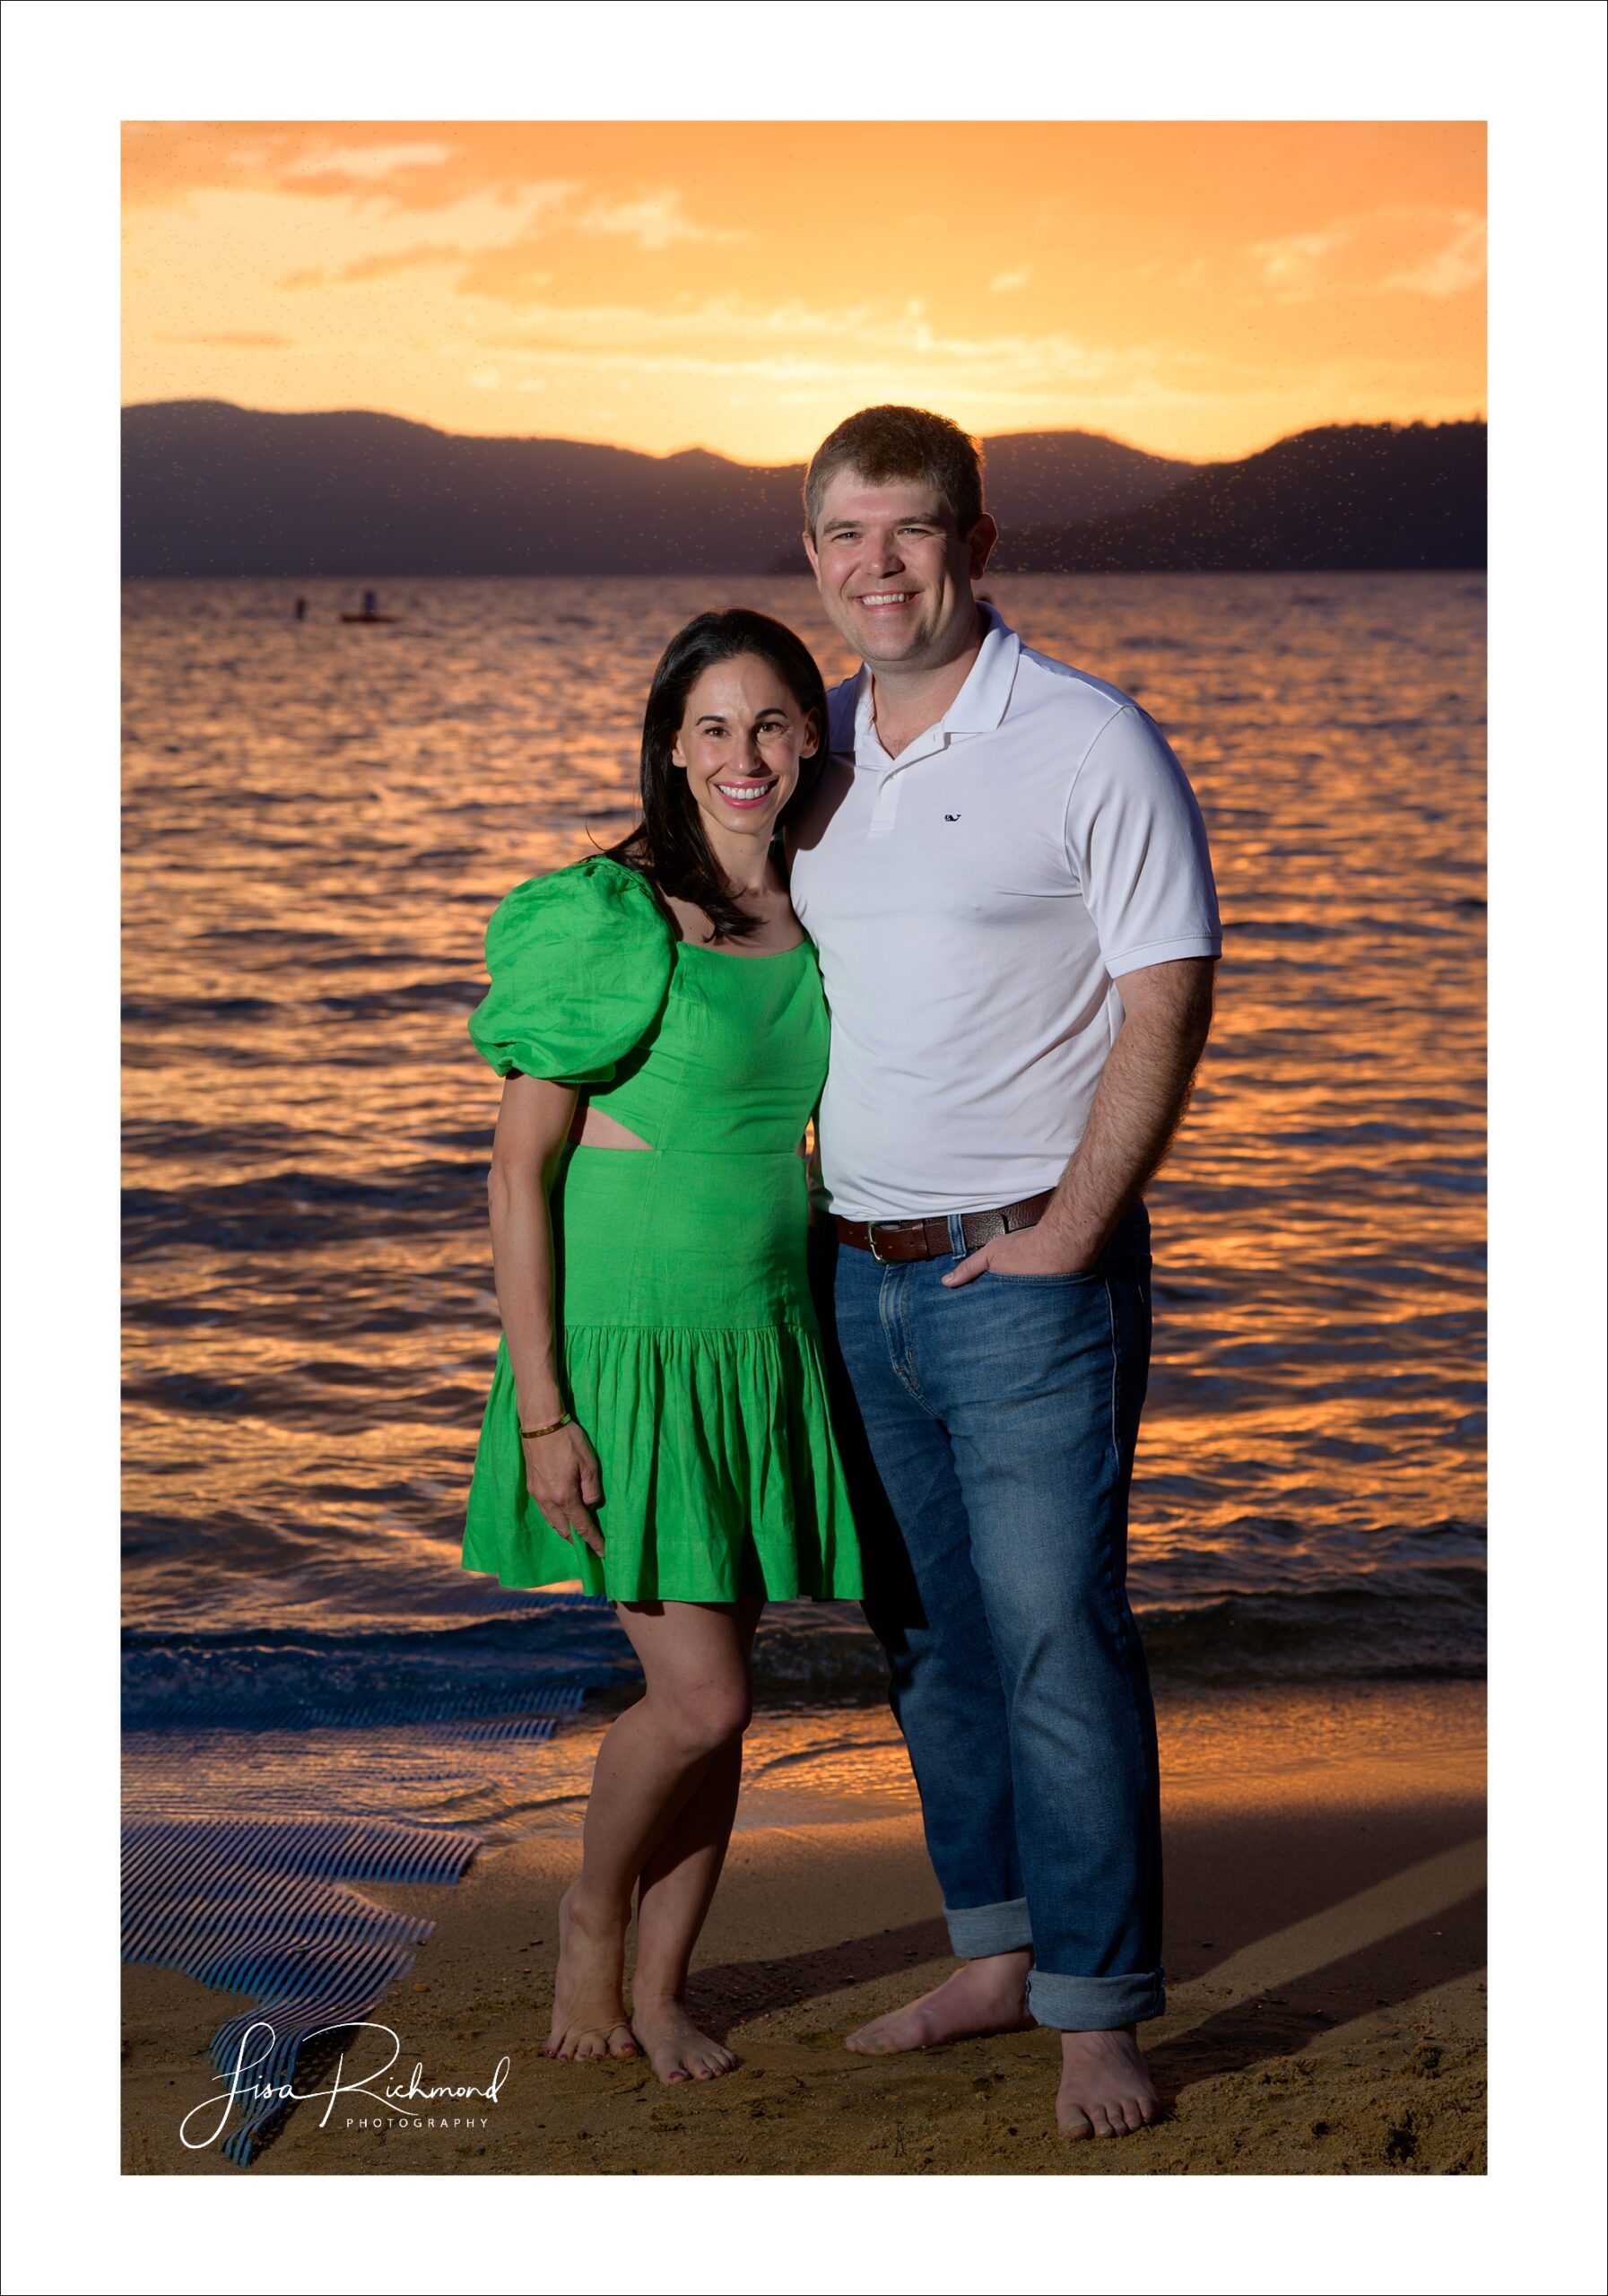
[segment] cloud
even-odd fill
[[[751,389],[788,404],[835,395],[870,404],[889,396],[941,402],[959,396],[1008,415],[1064,422],[1079,398],[1137,408],[1193,404],[1291,385],[1308,378],[1309,362],[1271,380],[1265,360],[1251,367],[1171,343],[1112,347],[1055,333],[946,333],[912,306],[811,307],[795,300],[761,307],[726,295],[658,311],[630,305],[538,304],[520,313],[518,325],[442,347],[443,358],[473,362],[465,370],[483,388],[484,361],[493,358],[502,387],[521,391],[538,377],[569,374],[641,381],[695,378],[730,400]]]
[[[552,283],[550,271],[532,268],[555,235],[566,231],[633,239],[645,251],[656,252],[676,242],[730,243],[746,236],[738,230],[704,225],[683,213],[679,192],[666,189],[614,202],[598,196],[581,205],[582,184],[556,181],[525,186],[517,194],[499,198],[484,194],[456,203],[431,218],[414,212],[372,228],[382,237],[387,229],[411,232],[404,243],[379,248],[337,266],[294,269],[277,283],[287,291],[368,283],[428,267],[455,268],[461,294],[524,302],[532,291]]]
[[[734,243],[748,236],[741,230],[701,224],[683,213],[680,192],[665,188],[614,204],[599,199],[582,213],[558,217],[559,225],[595,233],[632,237],[646,249],[653,252],[674,242]]]
[[[681,189],[648,179],[621,184],[617,174],[606,192],[578,180],[552,181],[540,171],[543,136],[527,124],[466,125],[430,137],[407,136],[380,124],[128,122],[124,126],[124,198],[128,207],[187,202],[199,194],[220,191],[278,192],[307,201],[343,201],[378,240],[369,256],[382,269],[295,274],[298,285],[344,283],[349,276],[371,278],[447,258],[434,250],[456,248],[465,261],[485,249],[560,230],[631,240],[651,254],[682,244],[731,245],[749,236],[742,227],[689,213]],[[395,247],[384,244],[389,230],[399,233]]]
[[[1022,288],[1030,283],[1032,274],[1029,266],[999,273],[988,282],[990,292],[1008,292]]]
[[[159,334],[154,340],[167,344],[200,345],[210,348],[282,349],[293,347],[291,338],[282,334],[234,331],[217,331],[188,334]]]
[[[1352,234],[1347,227],[1337,226],[1323,230],[1288,235],[1279,239],[1254,243],[1247,251],[1261,267],[1262,281],[1272,300],[1284,303],[1311,301],[1323,288],[1325,259],[1349,243]]]
[[[1470,211],[1460,211],[1454,219],[1456,226],[1451,239],[1416,265],[1386,276],[1380,283],[1386,290],[1415,292],[1444,300],[1481,283],[1486,274],[1487,227],[1484,218]]]
[[[367,283],[432,265],[460,266],[473,261],[482,250],[451,243],[417,242],[395,251],[371,253],[333,269],[307,268],[285,274],[277,283],[285,291]]]
[[[198,195],[218,190],[283,191],[311,198],[352,197],[397,206],[435,207],[460,198],[494,179],[461,132],[451,129],[428,138],[402,136],[381,123],[146,121],[123,122],[123,198],[126,208],[187,204]],[[517,183],[527,170],[509,168],[500,150],[495,180]]]
[[[370,182],[409,170],[444,167],[454,156],[452,147],[441,142],[417,142],[361,147],[342,146],[330,150],[305,152],[283,169],[282,179],[289,183],[306,176],[345,176]]]
[[[1406,291],[1444,300],[1479,284],[1485,278],[1486,224],[1477,211],[1392,204],[1334,222],[1319,229],[1251,244],[1245,252],[1260,269],[1262,293],[1239,299],[1245,304],[1299,304],[1332,295]]]
[[[487,264],[504,266],[510,283],[522,292],[533,284],[528,249],[541,240],[547,220],[561,213],[582,191],[579,183],[557,180],[527,184],[516,194],[475,193],[431,213],[412,210],[384,217],[364,218],[365,235],[375,242],[365,254],[334,266],[301,267],[282,276],[277,283],[289,291],[369,283],[432,265],[457,269],[463,276]]]
[[[781,343],[869,338],[874,331],[893,328],[908,342],[917,324],[908,317],[877,322],[875,307],[868,302],[819,309],[793,300],[769,306],[757,306],[730,294],[693,301],[688,297],[669,309],[651,309],[630,304],[569,305],[554,303],[531,307],[521,314],[518,331],[476,338],[479,344],[546,357],[556,347],[579,348],[583,354],[613,349],[630,358],[645,348],[651,358],[656,347],[728,338],[746,348],[764,337]]]

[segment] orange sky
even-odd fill
[[[776,124],[772,123],[129,123],[125,129],[124,402],[209,396],[270,410],[371,407],[459,431],[595,439],[662,453],[700,444],[752,463],[799,460],[856,405],[891,397],[937,406],[978,433],[1081,427],[1194,459],[1242,456],[1293,430],[1332,420],[1443,419],[1484,413],[1484,129],[1482,123]]]

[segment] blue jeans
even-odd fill
[[[984,1274],[951,1291],[939,1281],[963,1254],[958,1218],[950,1222],[953,1256],[884,1266],[823,1225],[813,1231],[838,1436],[849,1468],[866,1573],[865,1614],[888,1655],[892,1709],[908,1745],[953,1950],[962,1959],[1031,1947],[1028,2007],[1039,2023],[1071,2030],[1110,2029],[1161,2013],[1160,1822],[1155,1724],[1144,1657],[1125,1591],[1128,1492],[1150,1354],[1150,1226],[1143,1203],[1126,1217],[1095,1268],[1074,1275]]]

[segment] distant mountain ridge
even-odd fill
[[[464,437],[371,412],[274,415],[200,399],[123,410],[124,572],[130,575],[335,577],[363,581],[416,576],[536,574],[751,574],[804,569],[798,540],[803,465],[752,468],[699,448],[664,457],[574,440]],[[1008,434],[984,441],[987,502],[1003,528],[995,572],[1482,568],[1486,561],[1485,423],[1333,424],[1295,434],[1239,461],[1202,465],[1152,456],[1099,435],[1074,430]]]
[[[123,410],[124,573],[131,575],[342,577],[361,581],[430,575],[762,573],[803,560],[799,548],[803,465],[757,469],[698,448],[665,457],[573,440],[458,436],[391,416],[363,412],[270,414],[207,399],[135,405]],[[990,505],[1007,526],[1122,515],[1152,503],[1198,468],[1083,431],[1016,433],[984,441]]]
[[[1076,572],[1482,569],[1486,565],[1486,424],[1469,421],[1440,423],[1330,425],[1293,435],[1244,460],[1201,467],[1159,500],[1127,512],[1076,522],[1045,522],[1004,533],[990,570]]]

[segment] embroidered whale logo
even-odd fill
[[[953,822],[958,821],[961,816],[958,813],[946,813],[943,817],[946,822]]]

